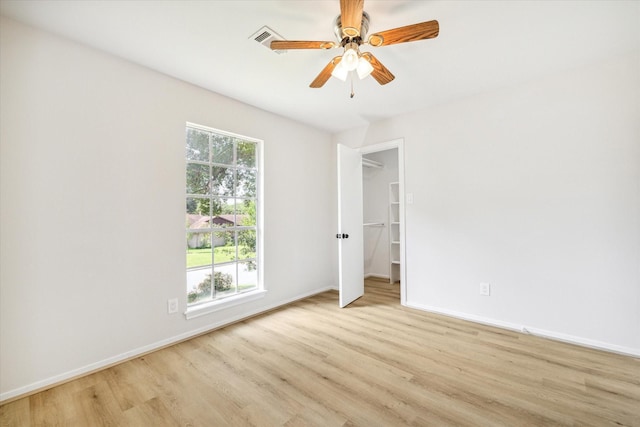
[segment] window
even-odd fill
[[[260,204],[259,196],[260,180],[259,161],[261,141],[187,123],[186,134],[186,224],[187,298],[189,308],[255,291],[261,288],[259,277],[260,262],[259,245]]]

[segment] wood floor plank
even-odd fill
[[[0,406],[0,426],[28,426],[32,425],[31,418],[30,404],[29,399],[25,398],[11,402],[7,404]]]
[[[233,426],[500,426],[640,426],[640,359],[590,349],[402,307],[399,303],[399,285],[376,280],[366,280],[365,295],[343,310],[337,307],[337,292],[326,292],[144,356],[33,395],[0,406],[0,423],[3,427],[60,425],[77,426],[184,426],[228,425]]]
[[[145,402],[140,403],[128,409],[123,412],[123,426],[137,427],[142,426],[167,427],[178,425],[178,421],[174,418],[172,414],[162,401],[160,398],[154,397]]]

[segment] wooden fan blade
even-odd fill
[[[361,55],[368,61],[369,61],[373,68],[374,69],[371,74],[374,78],[380,85],[384,85],[394,80],[395,76],[380,62],[369,52],[366,52]]]
[[[343,37],[356,37],[360,36],[363,13],[364,0],[340,0],[341,17],[341,21]]]
[[[329,49],[337,46],[335,42],[329,41],[295,41],[279,40],[275,40],[271,42],[270,46],[272,50],[302,49]]]
[[[397,28],[373,34],[369,36],[368,43],[374,46],[384,46],[438,37],[439,31],[439,23],[435,20],[429,21],[420,23]]]
[[[330,61],[314,80],[310,85],[311,88],[319,88],[323,86],[327,82],[331,76],[331,73],[341,60],[342,58],[341,56],[337,56]]]

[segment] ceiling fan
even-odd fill
[[[379,84],[384,85],[394,80],[395,76],[372,54],[368,52],[360,52],[360,46],[366,44],[377,47],[438,37],[439,27],[438,21],[434,20],[374,33],[367,37],[370,19],[369,15],[363,10],[365,0],[340,0],[340,15],[336,18],[334,29],[339,42],[327,41],[299,41],[275,40],[271,42],[270,47],[274,50],[303,49],[329,49],[342,47],[344,51],[342,55],[334,57],[311,83],[310,88],[320,88],[333,76],[345,82],[350,72],[355,71],[361,80],[371,74]]]

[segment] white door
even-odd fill
[[[364,294],[363,223],[362,158],[361,153],[348,147],[338,144],[337,158],[338,162],[338,231],[339,259],[339,304],[341,308],[346,306]]]

